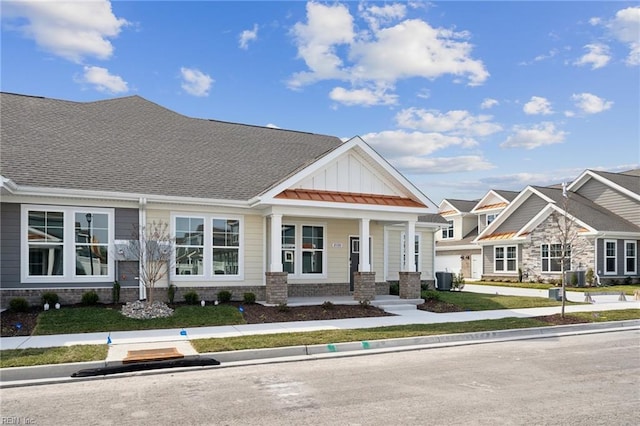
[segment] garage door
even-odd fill
[[[435,272],[448,272],[459,273],[461,269],[461,264],[460,255],[436,255],[435,260]]]

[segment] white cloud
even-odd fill
[[[521,126],[513,126],[514,133],[505,140],[500,146],[504,148],[519,148],[532,149],[547,145],[562,143],[567,133],[563,131],[556,129],[554,124],[550,122],[544,122],[529,128]]]
[[[466,31],[458,32],[442,28],[433,28],[425,21],[414,19],[404,19],[407,7],[402,4],[369,7],[361,4],[358,9],[369,26],[356,32],[354,18],[344,4],[327,5],[309,2],[307,6],[307,21],[295,23],[292,31],[299,58],[303,59],[308,69],[292,75],[288,82],[289,87],[294,89],[320,81],[333,79],[348,82],[353,86],[340,93],[362,94],[373,91],[367,87],[382,87],[390,91],[398,80],[417,77],[434,79],[447,75],[453,76],[455,81],[467,81],[470,86],[482,84],[490,76],[482,62],[471,57],[472,46],[468,41],[470,36]],[[352,102],[352,96],[343,96],[347,102]]]
[[[239,37],[239,47],[242,49],[248,49],[249,42],[257,40],[258,30],[258,25],[256,24],[255,23],[252,30],[243,30]]]
[[[467,172],[487,170],[495,168],[494,165],[482,156],[471,155],[469,156],[437,157],[423,158],[418,158],[410,156],[399,158],[392,160],[392,165],[407,174],[427,174],[446,173]]]
[[[415,77],[433,79],[449,74],[458,77],[467,77],[471,86],[482,84],[490,76],[481,61],[470,58],[472,46],[466,41],[469,37],[468,33],[434,28],[424,21],[412,19],[402,22],[392,27],[384,28],[374,33],[375,39],[357,41],[351,46],[350,57],[355,63],[352,69],[352,76],[358,79],[369,79],[379,81],[394,82],[399,79]]]
[[[362,136],[363,140],[373,147],[386,158],[393,158],[407,156],[425,156],[446,148],[457,146],[468,147],[476,146],[478,143],[470,139],[457,136],[450,136],[439,133],[431,132],[408,132],[401,130],[390,130],[377,133],[369,133]]]
[[[495,99],[489,98],[485,98],[482,102],[480,106],[481,109],[489,109],[495,106],[499,105],[499,101]]]
[[[628,44],[630,52],[625,62],[631,66],[640,65],[640,7],[630,7],[618,11],[613,19],[609,22],[608,27],[612,33],[620,42]]]
[[[292,30],[298,49],[298,56],[304,60],[310,71],[297,73],[289,80],[289,86],[295,88],[321,80],[327,79],[342,78],[347,75],[341,70],[342,61],[336,53],[336,46],[351,43],[354,37],[353,26],[353,19],[346,6],[338,4],[330,6],[309,2],[307,6],[307,24],[297,22]]]
[[[548,115],[553,113],[550,102],[544,97],[532,96],[529,102],[526,103],[523,107],[523,111],[528,115]]]
[[[396,116],[396,121],[400,127],[425,131],[440,132],[450,133],[454,135],[477,136],[481,137],[493,134],[502,130],[501,126],[491,121],[493,117],[489,115],[479,115],[475,116],[464,110],[455,110],[442,113],[436,110],[427,110],[415,108],[410,108],[400,111]]]
[[[110,2],[105,0],[93,1],[22,1],[2,2],[3,17],[18,18],[12,25],[27,37],[32,39],[44,50],[79,64],[86,57],[92,57],[100,59],[107,59],[111,57],[114,49],[109,39],[117,36],[121,30],[128,22],[122,18],[118,18],[113,14]]]
[[[265,126],[266,127],[276,129],[281,129],[280,127],[272,123],[270,123]]]
[[[598,43],[591,44],[587,44],[584,48],[589,51],[586,53],[572,64],[580,66],[587,65],[591,65],[591,69],[594,70],[603,67],[608,64],[611,59],[611,55],[609,53],[609,48],[606,44]]]
[[[77,79],[78,82],[92,84],[95,88],[95,89],[101,92],[106,92],[114,94],[126,93],[129,90],[128,85],[120,76],[110,74],[108,70],[105,68],[94,66],[84,66],[84,73],[81,79]]]
[[[330,92],[329,97],[335,101],[347,105],[361,105],[365,106],[382,105],[393,105],[397,103],[397,95],[389,94],[383,89],[377,89],[373,90],[365,88],[361,89],[353,89],[351,90],[340,87],[336,87]]]
[[[582,93],[578,94],[573,94],[571,99],[575,101],[576,107],[586,114],[594,114],[602,112],[611,108],[614,102],[610,101],[607,101],[595,95],[588,93]]]
[[[573,63],[576,65],[580,66],[587,65],[591,65],[591,69],[596,69],[601,68],[607,65],[611,58],[609,52],[609,48],[606,44],[599,43],[585,45],[584,48],[589,51]]]
[[[200,97],[208,96],[211,87],[214,81],[210,76],[197,69],[193,69],[182,67],[181,70],[181,75],[183,80],[181,86],[186,92],[192,95]]]

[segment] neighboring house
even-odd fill
[[[134,228],[161,221],[167,223],[176,243],[174,254],[175,265],[160,286],[177,285],[179,298],[184,290],[195,290],[204,299],[213,300],[219,290],[231,290],[235,299],[253,291],[259,299],[281,304],[293,296],[351,295],[358,300],[370,300],[389,291],[389,282],[400,281],[401,298],[420,297],[420,282],[434,282],[434,237],[442,224],[435,205],[409,181],[357,136],[346,142],[331,136],[186,117],[137,96],[85,103],[1,93],[1,120],[0,289],[3,307],[11,297],[22,296],[37,304],[42,291],[56,291],[64,303],[78,301],[84,291],[97,290],[101,299],[109,302],[114,281],[119,281],[123,300],[135,300],[145,295],[138,282],[139,264],[136,258],[128,258],[126,247],[134,237]]]
[[[568,252],[564,270],[579,271],[593,270],[596,282],[639,282],[640,258],[637,253],[640,240],[640,169],[621,173],[612,173],[586,170],[564,190],[560,187],[544,187],[530,186],[525,189],[487,226],[482,230],[474,241],[482,247],[483,279],[517,280],[521,272],[524,280],[560,281],[561,275],[562,240],[552,213],[571,218],[572,229],[577,235]]]
[[[479,201],[475,201],[451,199],[444,199],[439,206],[439,214],[448,224],[436,236],[436,271],[451,272],[455,274],[461,274],[466,278],[479,279],[481,275],[481,248],[471,243],[478,236],[478,217],[472,211]]]
[[[439,204],[439,213],[447,222],[448,226],[436,235],[436,271],[459,273],[466,279],[479,280],[482,275],[482,266],[481,247],[474,242],[479,232],[485,229],[519,193],[515,191],[497,190],[491,190],[479,200],[467,200],[445,199]]]

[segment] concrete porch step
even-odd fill
[[[417,308],[416,304],[394,304],[390,305],[385,304],[381,305],[376,306],[385,311],[389,312],[396,311],[413,310],[417,310]]]
[[[424,303],[424,299],[402,299],[395,297],[397,298],[384,298],[376,299],[371,301],[371,305],[376,307],[387,306],[409,305],[416,306]]]

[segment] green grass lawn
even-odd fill
[[[441,291],[426,291],[421,293],[424,300],[434,296],[439,300],[458,306],[463,310],[473,311],[530,308],[541,307],[560,306],[561,302],[550,299],[535,297],[509,296],[451,291],[453,292]]]
[[[179,306],[171,317],[143,320],[134,319],[123,316],[119,310],[101,307],[71,307],[43,312],[39,315],[34,335],[44,335],[77,333],[123,331],[191,327],[244,324],[244,319],[236,307],[228,305],[207,306],[203,307],[199,306]]]

